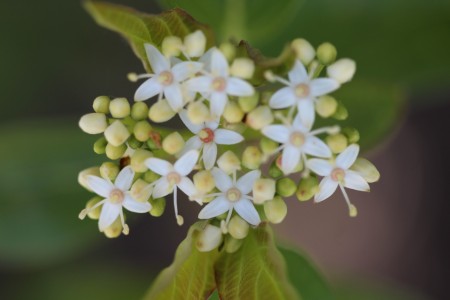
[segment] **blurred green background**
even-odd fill
[[[82,8],[80,1],[37,0],[0,3],[0,87],[2,92],[0,115],[0,299],[139,299],[159,270],[170,263],[176,246],[185,234],[188,226],[179,228],[169,216],[132,220],[131,235],[110,241],[97,232],[95,221],[78,221],[77,215],[91,195],[77,185],[77,172],[103,160],[91,151],[94,138],[83,134],[77,127],[78,118],[91,110],[91,102],[97,95],[132,96],[136,85],[125,80],[129,71],[141,72],[142,68],[124,40],[113,33],[98,27]],[[163,1],[165,5],[181,5],[201,21],[211,24],[222,39],[231,35],[247,39],[266,54],[276,56],[287,42],[297,37],[304,37],[314,45],[329,41],[336,45],[339,57],[351,57],[358,63],[356,79],[337,94],[347,107],[351,116],[347,123],[361,129],[362,142],[370,157],[380,163],[382,175],[424,172],[440,180],[416,178],[428,197],[418,197],[417,210],[426,205],[420,202],[445,197],[443,185],[429,194],[431,188],[449,176],[443,171],[450,163],[444,154],[449,147],[446,141],[439,142],[447,135],[450,91],[450,1],[424,0],[307,0],[303,1],[233,0],[182,0],[178,1]],[[342,282],[341,278],[367,278],[367,282],[382,282],[368,287],[370,291],[396,290],[390,299],[408,298],[396,289],[411,290],[432,299],[443,299],[446,289],[442,283],[448,281],[449,260],[444,254],[446,236],[438,242],[419,229],[435,229],[448,237],[449,222],[442,211],[449,206],[440,200],[424,217],[405,210],[396,217],[401,224],[410,215],[411,230],[420,236],[416,239],[411,238],[402,247],[383,252],[376,258],[383,262],[383,253],[402,253],[416,247],[418,243],[429,243],[428,256],[421,257],[420,253],[391,267],[372,272],[370,263],[354,269],[343,270],[333,262],[333,251],[313,238],[314,230],[302,240],[293,241],[293,228],[280,226],[279,230],[289,241],[306,248],[333,282]],[[359,229],[377,227],[391,211],[387,209],[375,220],[367,217],[384,202],[375,200],[363,204],[368,210],[358,218],[367,218],[371,224],[361,223]],[[396,168],[393,152],[398,155],[419,149],[428,141],[435,143],[421,152],[418,159]],[[161,11],[160,4],[150,0],[112,1],[152,13]],[[358,289],[346,282],[339,289],[345,299],[368,299],[361,290],[366,283],[357,283]],[[403,202],[405,195],[375,186],[371,197]],[[337,209],[329,218],[309,220],[306,226],[348,224],[337,216],[344,211]],[[242,13],[246,22],[225,29],[220,25]],[[416,255],[424,261],[417,268],[419,274],[410,274],[416,267]],[[194,222],[196,211],[186,218],[186,225]],[[431,255],[433,259],[433,269],[425,269]],[[398,183],[398,188],[410,188],[404,180]],[[426,166],[433,165],[432,169],[416,169],[417,165]],[[422,160],[425,153],[437,161]],[[412,232],[400,231],[393,239]],[[183,204],[181,209],[192,210],[192,206]],[[237,8],[245,3],[244,9],[237,14]],[[410,132],[420,132],[419,136],[408,136]],[[430,276],[436,280],[428,284]],[[347,264],[353,265],[349,256]]]

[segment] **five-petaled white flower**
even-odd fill
[[[217,122],[206,122],[206,123],[197,125],[192,123],[188,118],[186,110],[184,110],[179,113],[180,118],[189,130],[196,135],[192,137],[187,141],[183,150],[181,153],[185,153],[193,149],[203,150],[202,157],[205,169],[211,169],[215,164],[217,156],[217,145],[230,145],[238,143],[244,140],[243,136],[238,133],[231,130],[223,129],[218,129],[219,123]]]
[[[164,95],[172,109],[175,111],[179,111],[184,106],[185,102],[183,98],[183,92],[180,83],[193,76],[203,68],[203,64],[199,62],[195,62],[189,61],[176,63],[172,68],[169,59],[162,55],[157,48],[149,44],[145,44],[145,48],[149,62],[153,71],[156,74],[147,74],[139,75],[138,78],[148,78],[136,91],[134,97],[135,101],[143,101],[159,94],[159,101]]]
[[[311,126],[313,124],[315,113],[314,104],[316,97],[322,96],[338,89],[340,85],[335,79],[327,78],[321,78],[311,79],[308,74],[304,66],[300,61],[296,60],[292,69],[288,74],[289,81],[277,76],[274,79],[286,85],[286,87],[282,88],[273,94],[269,102],[270,107],[277,109],[290,107],[297,105],[298,112],[302,115],[302,119]]]
[[[306,163],[306,154],[318,157],[329,158],[332,154],[328,146],[321,140],[314,135],[316,135],[334,129],[329,127],[322,128],[311,131],[311,124],[304,121],[301,114],[297,114],[292,123],[292,125],[288,124],[284,125],[279,124],[275,125],[268,125],[262,129],[262,133],[269,138],[275,141],[284,144],[279,148],[283,150],[281,160],[281,169],[286,174],[292,173],[303,157],[305,165]]]
[[[100,196],[106,198],[88,209],[84,209],[80,214],[80,218],[82,219],[91,211],[101,205],[102,205],[99,221],[99,230],[103,231],[109,226],[120,216],[124,234],[128,234],[130,228],[125,223],[122,208],[123,207],[132,212],[141,213],[145,213],[150,211],[152,207],[150,203],[146,202],[139,202],[132,197],[129,191],[135,174],[131,167],[127,166],[121,170],[113,184],[110,180],[91,175],[87,177],[87,183],[90,189],[92,190]]]
[[[252,197],[248,196],[252,189],[254,182],[259,178],[261,174],[259,170],[250,171],[241,177],[236,181],[235,172],[232,180],[225,172],[218,168],[214,168],[211,172],[215,180],[216,187],[220,190],[220,193],[216,193],[206,196],[218,196],[204,207],[200,212],[198,217],[201,219],[210,219],[220,215],[228,211],[226,222],[227,224],[230,220],[233,209],[246,221],[250,224],[256,226],[261,222],[260,217],[252,202]]]
[[[196,150],[191,150],[179,158],[173,165],[167,161],[157,158],[149,158],[145,161],[145,165],[154,172],[162,176],[161,178],[154,182],[153,197],[158,198],[163,197],[173,192],[173,195],[175,215],[178,223],[182,223],[182,217],[178,214],[177,199],[177,188],[181,189],[187,196],[191,196],[196,193],[196,189],[192,181],[186,176],[194,169],[199,157],[199,152]]]
[[[193,78],[185,82],[189,90],[201,93],[204,97],[210,101],[210,110],[214,117],[220,117],[223,113],[228,100],[228,95],[235,96],[250,96],[254,94],[254,89],[247,81],[229,75],[229,65],[224,55],[217,49],[213,48],[204,55],[204,60],[210,59],[206,64],[206,65],[209,70],[205,70],[204,75]]]
[[[369,191],[370,188],[366,180],[356,172],[349,169],[355,162],[359,153],[359,145],[353,144],[346,148],[343,152],[339,154],[333,162],[321,159],[312,159],[308,160],[308,167],[317,174],[324,177],[320,183],[319,187],[319,191],[315,196],[315,202],[320,202],[331,196],[339,186],[349,207],[350,213],[352,215],[356,215],[356,209],[350,202],[344,187],[360,191]]]

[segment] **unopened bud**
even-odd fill
[[[259,130],[266,126],[270,124],[274,121],[274,116],[273,118],[272,110],[267,106],[260,106],[250,112],[247,116],[246,122],[248,126],[256,130]]]
[[[187,114],[190,121],[195,124],[201,124],[205,122],[209,118],[210,114],[208,107],[201,101],[197,101],[189,104],[187,108]]]
[[[315,107],[317,112],[321,117],[326,118],[327,118],[331,116],[336,112],[338,105],[338,104],[335,98],[331,96],[325,95],[326,96],[322,96],[317,99]]]
[[[166,200],[163,198],[159,198],[155,199],[150,199],[150,203],[152,206],[152,207],[149,213],[154,217],[160,217],[164,212],[166,205]]]
[[[130,137],[127,142],[128,146],[132,149],[136,149],[140,148],[143,144],[144,143],[136,139],[137,138],[133,135],[131,136]]]
[[[108,126],[105,114],[101,113],[88,113],[90,114],[83,115],[80,120],[79,123],[79,127],[85,132],[89,134],[98,134],[104,132],[105,130]]]
[[[116,164],[112,162],[104,162],[100,167],[100,174],[103,178],[107,179],[106,178],[112,181],[114,181],[117,176],[119,172],[119,166]]]
[[[121,221],[119,217],[117,217],[117,219],[109,226],[103,230],[103,232],[107,238],[115,238],[119,237],[123,230]]]
[[[130,190],[130,195],[136,200],[140,202],[147,202],[149,199],[153,190],[153,186],[145,181],[141,179],[137,179],[135,183],[132,186]]]
[[[203,230],[198,234],[196,242],[196,248],[201,252],[208,252],[216,248],[221,244],[223,239],[221,230],[219,227],[208,224],[207,224]]]
[[[152,126],[147,121],[143,120],[136,123],[133,128],[133,133],[135,137],[138,141],[144,142],[148,140],[151,134],[152,130]],[[137,102],[140,103],[142,102]]]
[[[149,170],[145,172],[144,176],[144,180],[150,183],[151,183],[159,179],[160,177],[161,176],[156,173],[150,170]]]
[[[146,119],[148,115],[148,111],[149,109],[146,103],[144,102],[135,102],[132,107],[131,110],[131,116],[134,120],[138,121]]]
[[[335,113],[333,114],[333,118],[337,119],[338,120],[343,120],[347,119],[348,115],[348,111],[342,103],[338,103],[338,106]]]
[[[179,133],[175,131],[170,134],[163,140],[162,145],[163,150],[165,151],[169,154],[173,155],[181,151],[183,148],[185,144],[183,137]]]
[[[326,137],[326,142],[330,149],[333,153],[340,153],[346,149],[348,145],[348,141],[344,134],[338,133],[339,134],[330,135]]]
[[[248,234],[249,228],[249,224],[239,216],[235,214],[231,219],[228,225],[228,231],[233,238],[237,239],[241,239],[245,238]]]
[[[104,133],[105,137],[109,144],[110,144],[117,147],[118,146],[122,145],[128,139],[130,135],[130,133],[127,128],[121,121],[117,120],[116,120],[106,129]]]
[[[235,58],[236,54],[236,48],[233,44],[226,42],[224,43],[223,43],[219,46],[219,50],[221,51],[228,61],[232,61]]]
[[[331,65],[327,67],[327,73],[329,77],[334,79],[340,83],[345,83],[350,81],[353,77],[355,73],[356,69],[356,65],[355,61],[352,60],[347,58],[343,58],[335,62]]]
[[[144,162],[145,162],[145,160],[153,156],[152,152],[142,149],[136,149],[132,156],[131,157],[130,163],[131,167],[135,172],[140,173],[146,172],[148,169]]]
[[[256,92],[251,96],[239,97],[238,99],[238,103],[241,109],[246,113],[247,113],[255,109],[258,104],[259,100],[259,96],[260,96],[258,92]]]
[[[299,38],[292,41],[291,46],[295,53],[297,58],[305,65],[307,65],[314,59],[315,55],[315,50],[312,46],[307,40],[300,38]]]
[[[277,194],[283,197],[289,197],[293,195],[296,191],[297,187],[296,183],[290,178],[286,177],[279,179],[276,183],[276,190]]]
[[[308,176],[310,177],[305,177],[301,179],[296,193],[297,198],[301,201],[305,201],[309,200],[318,192],[319,188],[319,183],[316,177],[312,176]]]
[[[204,34],[201,30],[198,30],[185,36],[184,40],[185,52],[188,56],[193,57],[199,57],[203,55],[205,51],[206,43],[206,38]]]
[[[261,204],[268,200],[270,200],[274,198],[276,188],[275,187],[275,180],[266,178],[259,178],[254,182],[253,187],[253,202],[256,204]]]
[[[161,47],[162,49],[162,53],[167,57],[176,57],[180,55],[183,45],[182,41],[179,37],[175,36],[168,36],[163,39]]]
[[[174,112],[168,103],[169,102],[165,99],[161,99],[163,100],[158,101],[152,105],[149,111],[149,119],[156,123],[160,123],[165,122],[169,120],[175,116],[176,112]]]
[[[265,137],[262,137],[260,141],[260,145],[261,149],[264,154],[272,154],[279,148],[279,144],[276,142],[272,140]]]
[[[193,177],[193,181],[195,186],[198,191],[205,194],[208,193],[214,189],[215,185],[215,181],[210,171],[206,170],[204,170],[196,173]]]
[[[283,175],[283,173],[281,169],[278,166],[276,162],[277,161],[274,161],[269,168],[269,175],[273,178],[277,178]]]
[[[269,221],[270,222],[274,224],[278,224],[282,222],[286,216],[287,214],[287,207],[282,197],[277,196],[273,200],[267,201],[264,204],[264,211],[266,216]]]
[[[78,173],[78,183],[83,187],[89,191],[92,191],[89,186],[87,182],[87,177],[91,175],[100,177],[100,172],[99,167],[92,167],[85,169]]]
[[[254,146],[250,146],[246,147],[242,155],[242,165],[249,169],[258,169],[260,166],[262,162],[262,154],[258,147]]]
[[[127,99],[125,98],[118,98],[111,100],[109,107],[110,112],[113,117],[116,118],[122,118],[127,117],[130,113],[130,105]]]
[[[227,236],[224,248],[226,253],[234,253],[239,250],[243,242],[243,239],[237,239],[233,238],[230,234],[230,236]]]
[[[91,198],[86,204],[87,215],[90,219],[97,220],[99,219],[101,211],[101,206],[97,206],[96,208],[92,209],[91,208],[98,203],[103,200],[103,198],[98,196],[94,196],[96,197]]]
[[[93,104],[93,108],[96,113],[100,113],[107,114],[109,113],[109,108],[110,98],[106,96],[100,96],[96,98],[95,97]]]
[[[342,133],[347,137],[349,144],[353,144],[358,142],[360,138],[360,135],[358,131],[354,128],[347,127],[343,129],[342,128]]]
[[[236,123],[241,122],[244,116],[244,113],[240,107],[236,102],[229,101],[225,107],[224,111],[223,116],[226,121],[230,123]]]
[[[318,47],[317,52],[317,56],[320,62],[325,65],[328,65],[334,62],[336,58],[337,54],[337,50],[336,50],[335,46],[330,43],[323,43]]]
[[[127,145],[123,144],[119,146],[114,146],[108,143],[105,149],[106,151],[105,150],[106,155],[109,159],[114,160],[121,158],[124,154],[127,149]]]
[[[275,75],[271,70],[267,70],[264,72],[264,76],[266,80],[272,83],[276,82],[276,80],[277,80]]]
[[[360,174],[368,183],[372,183],[378,181],[380,178],[380,174],[376,167],[369,161],[367,159],[361,158],[357,158],[354,164],[352,165],[350,169]]]
[[[94,143],[93,148],[94,152],[97,154],[104,154],[106,150],[107,141],[105,137],[103,136],[100,138]]]
[[[233,152],[229,150],[227,151],[221,155],[217,161],[219,168],[223,170],[226,174],[230,174],[236,171],[241,169],[241,163],[239,159],[234,152]]]
[[[234,76],[246,79],[248,79],[252,78],[255,70],[255,66],[253,60],[252,60],[248,58],[236,58],[233,62],[230,68],[230,73]]]

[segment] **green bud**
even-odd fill
[[[224,42],[226,43],[222,43],[219,47],[220,50],[224,55],[228,61],[229,61],[233,60],[236,55],[236,47],[232,44],[228,42]]]
[[[131,158],[130,164],[132,169],[136,172],[138,173],[142,173],[148,170],[147,166],[145,164],[145,160],[153,156],[152,152],[142,149],[136,149]]]
[[[119,237],[123,230],[121,221],[119,217],[109,226],[110,227],[105,228],[103,232],[107,238],[115,238]]]
[[[311,199],[318,191],[319,187],[319,183],[317,177],[313,176],[308,176],[310,177],[305,177],[301,179],[296,193],[297,198],[301,201],[306,201]]]
[[[103,154],[105,153],[105,149],[107,144],[107,141],[105,137],[101,137],[94,143],[93,148],[94,152],[97,154]]]
[[[276,161],[274,161],[269,168],[269,175],[274,178],[277,178],[283,175],[283,173],[281,169],[277,166]]]
[[[345,127],[347,128],[342,129],[342,133],[347,137],[349,144],[353,144],[358,142],[360,138],[360,136],[359,131],[354,128],[349,127]]]
[[[146,119],[148,117],[148,113],[149,109],[146,103],[144,102],[135,102],[132,107],[131,110],[131,116],[133,119],[138,121]]]
[[[361,158],[357,158],[355,162],[351,167],[350,169],[359,173],[368,183],[372,183],[378,181],[380,178],[380,174],[376,167],[369,161],[367,159]]]
[[[141,147],[143,144],[143,142],[141,142],[138,140],[136,138],[133,134],[132,137],[131,135],[127,142],[128,146],[133,149],[137,149]]]
[[[333,115],[336,111],[338,107],[338,104],[335,98],[331,96],[326,95],[318,98],[318,99],[315,106],[317,112],[321,117],[326,118],[327,118]]]
[[[287,214],[287,207],[285,202],[282,197],[277,196],[272,200],[266,201],[264,204],[264,211],[267,218],[270,222],[274,224],[278,224],[282,222],[286,216]]]
[[[90,219],[97,220],[99,219],[101,211],[101,206],[99,206],[92,210],[90,210],[93,206],[103,200],[103,198],[98,196],[96,196],[92,198],[86,203],[86,209],[89,211],[87,215]]]
[[[224,248],[227,253],[234,253],[239,250],[243,242],[243,239],[235,239],[230,235],[226,237],[226,240]]]
[[[238,103],[243,112],[247,113],[255,109],[259,101],[259,93],[255,92],[252,96],[240,97],[238,99]]]
[[[151,197],[150,202],[151,206],[152,204],[152,208],[149,213],[154,217],[160,217],[164,212],[166,205],[166,200],[163,198],[152,199]]]
[[[337,50],[336,50],[335,46],[330,43],[322,43],[317,49],[317,56],[320,62],[325,65],[328,65],[334,62],[336,58],[337,54]]]
[[[123,118],[130,115],[130,105],[127,99],[125,98],[117,98],[112,100],[111,101],[109,107],[110,112],[113,117],[116,118]]]
[[[237,239],[241,239],[245,238],[248,234],[249,229],[249,225],[247,222],[237,215],[236,215],[231,218],[231,219],[228,225],[228,231],[233,238]]]
[[[160,177],[161,176],[156,173],[150,170],[149,170],[145,172],[144,176],[144,180],[148,182],[149,183],[151,183],[159,179]]]
[[[340,133],[337,134],[326,136],[326,142],[327,144],[330,148],[333,153],[340,153],[346,149],[348,145],[348,142],[346,136]]]
[[[260,141],[260,145],[261,149],[264,154],[270,154],[274,153],[279,146],[280,145],[276,142],[272,140],[265,137],[262,137]]]
[[[109,114],[109,110],[110,98],[106,96],[100,96],[96,98],[95,98],[93,103],[93,107],[94,111],[98,113]]]
[[[258,147],[254,146],[248,146],[244,151],[242,155],[242,165],[249,169],[258,169],[260,166],[262,162],[262,154]]]
[[[287,177],[279,179],[276,183],[276,193],[281,196],[284,197],[289,197],[293,195],[296,191],[297,187],[295,182],[290,178],[288,177]]]
[[[124,144],[123,144],[119,146],[114,146],[108,143],[106,147],[106,155],[109,159],[114,160],[121,158],[125,152],[127,148],[128,147]]]
[[[333,118],[337,119],[338,120],[343,120],[347,119],[348,115],[348,111],[342,103],[338,103],[338,106],[335,113],[333,114]]]
[[[140,121],[135,124],[133,129],[133,133],[137,140],[143,142],[147,141],[149,138],[151,134],[152,130],[152,126],[148,122],[144,120],[145,121]]]
[[[104,162],[100,167],[100,174],[103,178],[107,178],[111,180],[112,181],[114,181],[118,174],[120,170],[119,171],[119,166],[112,162]]]

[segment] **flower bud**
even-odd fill
[[[230,236],[227,236],[224,248],[226,253],[234,253],[239,250],[243,242],[243,239],[237,239],[233,238],[230,234]]]
[[[117,217],[117,218],[111,225],[104,229],[103,233],[104,233],[107,238],[115,238],[119,237],[123,230],[122,225],[120,218],[121,217]]]
[[[259,178],[254,182],[253,187],[253,202],[256,204],[261,204],[268,200],[270,200],[274,198],[275,192],[275,180],[271,179],[263,178]]]
[[[96,176],[100,176],[100,172],[99,167],[92,167],[85,169],[78,173],[78,183],[83,187],[89,191],[92,191],[87,183],[87,177],[91,175]]]
[[[93,108],[96,113],[100,113],[107,114],[109,113],[109,108],[110,98],[106,96],[100,96],[96,98],[95,97],[93,104]]]
[[[210,171],[207,170],[203,170],[198,172],[193,176],[193,181],[196,188],[200,193],[202,193],[206,194],[213,190],[215,186],[215,181]]]
[[[228,231],[233,238],[237,239],[241,239],[245,238],[248,234],[249,228],[249,224],[239,216],[235,215],[236,216],[233,216],[229,222],[228,227]]]
[[[278,166],[276,162],[277,161],[274,161],[269,168],[269,175],[274,178],[277,178],[283,175],[283,173],[281,169]]]
[[[339,133],[338,134],[330,135],[326,137],[326,142],[330,149],[333,153],[340,153],[347,148],[348,144],[347,138],[343,134]]]
[[[293,40],[291,44],[291,47],[295,53],[297,58],[305,65],[307,65],[314,59],[315,55],[315,50],[312,46],[308,41],[304,39],[299,38],[294,40]]]
[[[301,201],[305,201],[309,200],[318,192],[319,188],[319,183],[316,177],[314,176],[308,176],[310,177],[305,177],[301,179],[296,193],[297,198]]]
[[[85,132],[89,134],[98,134],[104,132],[105,130],[108,126],[105,114],[101,113],[88,113],[90,114],[83,115],[80,120],[79,123],[79,127]]]
[[[101,210],[101,206],[99,206],[92,210],[91,208],[98,203],[103,200],[103,198],[98,196],[96,196],[92,198],[86,203],[86,208],[88,212],[87,215],[90,219],[94,220],[98,220],[100,216]]]
[[[119,172],[119,166],[112,162],[104,162],[100,167],[100,174],[103,178],[108,179],[111,181],[114,181],[117,176]]]
[[[288,177],[287,177],[279,179],[276,183],[276,193],[281,196],[284,197],[289,197],[293,195],[296,191],[297,187],[296,183],[290,178]]]
[[[338,105],[338,104],[335,98],[331,96],[326,95],[318,98],[316,102],[315,108],[317,112],[321,117],[326,118],[330,117],[331,116],[336,112]]]
[[[110,144],[117,147],[118,146],[122,145],[128,139],[130,135],[130,133],[127,128],[121,121],[117,120],[116,120],[106,129],[104,133],[105,137],[109,144]]]
[[[105,149],[107,144],[107,141],[105,137],[103,136],[100,138],[94,143],[93,148],[94,152],[97,154],[103,154],[105,153]]]
[[[146,103],[144,102],[135,102],[132,107],[131,110],[131,116],[133,119],[138,121],[146,119],[148,115],[148,111],[149,109]]]
[[[219,49],[226,58],[228,61],[232,61],[235,58],[236,54],[236,48],[233,44],[226,42],[224,43],[222,43],[219,47]]]
[[[189,104],[187,108],[187,114],[190,121],[195,124],[201,124],[205,122],[209,118],[210,114],[208,107],[201,101],[197,101]]]
[[[110,112],[113,117],[116,118],[123,118],[129,115],[130,113],[130,105],[127,99],[125,98],[118,98],[111,100],[109,107]]]
[[[173,155],[181,151],[183,148],[185,144],[183,137],[179,133],[175,131],[170,134],[163,140],[162,145],[163,150],[165,151],[169,154]]]
[[[226,121],[230,123],[236,123],[241,122],[244,116],[244,113],[240,107],[236,102],[229,101],[225,107],[224,111],[223,116]]]
[[[133,149],[141,148],[141,147],[143,144],[144,143],[136,139],[137,138],[133,135],[128,139],[127,143],[130,148]]]
[[[163,39],[161,47],[162,49],[162,53],[167,57],[176,57],[180,55],[183,45],[182,41],[179,37],[175,36],[168,36]]]
[[[159,198],[155,199],[150,199],[150,203],[152,206],[152,207],[149,213],[154,217],[160,217],[164,212],[166,205],[166,200],[163,198]]]
[[[220,228],[209,224],[207,224],[203,230],[199,232],[196,242],[196,248],[201,252],[208,252],[216,248],[221,244],[223,239],[222,234],[222,232]]]
[[[274,121],[274,118],[271,109],[267,106],[260,106],[250,112],[247,116],[246,122],[248,126],[256,130],[259,130],[266,126],[270,124]]]
[[[369,161],[367,159],[361,158],[357,158],[354,164],[352,165],[350,169],[360,174],[368,183],[372,183],[378,181],[380,178],[380,174],[376,167]]]
[[[350,81],[353,77],[355,73],[356,69],[356,65],[355,61],[352,60],[347,58],[343,58],[335,62],[331,65],[327,67],[327,73],[329,77],[334,79],[340,83],[345,83]]]
[[[233,62],[230,68],[230,71],[231,75],[245,79],[251,79],[253,76],[255,69],[254,61],[248,58],[243,57],[241,58],[236,58]]]
[[[246,113],[247,113],[255,109],[259,101],[259,94],[260,93],[256,92],[251,96],[239,97],[238,99],[238,103],[241,109]]]
[[[223,170],[228,175],[236,171],[241,169],[241,163],[239,159],[234,152],[233,152],[229,150],[227,151],[221,155],[217,161],[219,168]]]
[[[130,195],[136,200],[140,202],[147,202],[149,199],[153,190],[153,186],[141,179],[137,179],[135,183],[132,186],[130,190]]]
[[[146,172],[148,169],[144,162],[145,162],[145,160],[153,156],[152,152],[142,149],[136,149],[132,156],[131,155],[131,159],[130,163],[131,167],[135,172],[140,173]]]
[[[336,50],[335,46],[330,43],[323,43],[318,47],[317,52],[317,56],[320,62],[325,65],[328,65],[334,62],[336,58],[337,54],[337,50]]]
[[[260,147],[261,149],[264,154],[272,154],[278,149],[279,145],[278,143],[272,140],[265,137],[262,137],[260,141]]]
[[[282,222],[286,216],[287,214],[287,207],[282,197],[277,196],[273,200],[267,201],[264,204],[264,211],[266,216],[269,221],[270,222],[274,224],[278,224]]]
[[[249,169],[258,169],[260,166],[262,162],[262,154],[258,147],[254,146],[249,146],[247,147],[246,147],[242,155],[242,165]]]
[[[147,121],[143,120],[136,123],[133,128],[133,133],[135,137],[138,141],[144,142],[148,140],[152,131],[152,126]]]
[[[149,170],[145,172],[144,176],[144,180],[150,183],[151,183],[159,179],[160,177],[161,176],[156,173],[150,170]]]
[[[348,111],[342,103],[338,103],[338,106],[335,113],[333,114],[333,118],[337,119],[338,120],[343,120],[347,119],[348,115]]]
[[[149,119],[156,123],[160,123],[165,122],[169,120],[175,116],[176,112],[174,112],[168,103],[166,99],[161,99],[163,100],[158,101],[152,105],[149,111],[148,115]]]
[[[185,52],[189,57],[199,57],[203,55],[205,51],[206,43],[206,38],[204,34],[201,30],[196,30],[196,31],[185,36],[184,40]]]
[[[105,150],[106,155],[109,159],[114,160],[121,158],[124,154],[127,149],[127,145],[123,144],[119,146],[114,146],[108,143]]]

